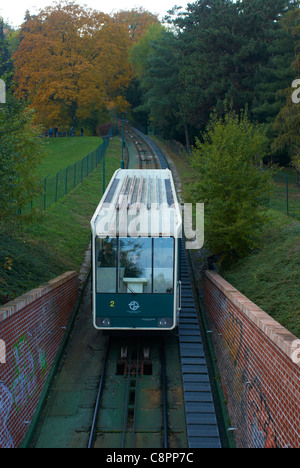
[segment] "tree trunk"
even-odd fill
[[[188,150],[189,152],[190,150],[190,143],[187,124],[185,121],[184,125],[185,135],[186,143],[186,147]]]

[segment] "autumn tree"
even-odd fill
[[[21,29],[21,40],[19,48],[13,57],[16,70],[17,96],[26,100],[36,109],[39,121],[46,125],[70,125],[74,126],[87,120],[93,115],[99,119],[102,112],[116,102],[120,105],[124,105],[123,90],[131,80],[132,74],[128,59],[129,36],[125,24],[118,23],[106,14],[82,7],[74,3],[62,2],[55,6],[48,7],[35,16],[27,15],[26,20]]]
[[[141,7],[130,10],[123,10],[118,12],[114,14],[113,19],[119,24],[125,25],[131,41],[131,43],[135,43],[139,41],[144,35],[147,31],[149,27],[154,24],[161,25],[157,17],[157,16],[147,11]]]

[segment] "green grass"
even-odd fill
[[[43,179],[49,175],[54,175],[59,171],[66,168],[70,165],[74,164],[82,159],[102,144],[102,138],[96,137],[64,137],[60,138],[55,138],[47,139],[45,143],[48,151],[48,155],[41,164],[37,170],[38,175]]]
[[[237,263],[231,269],[221,272],[222,276],[237,289],[260,307],[282,325],[299,338],[300,336],[300,223],[277,212],[269,210],[268,215],[272,223],[265,229],[260,249]]]
[[[0,237],[0,304],[7,302],[65,272],[72,270],[79,271],[84,259],[84,255],[90,241],[90,221],[102,197],[103,185],[102,164],[71,192],[47,210],[36,216],[32,223],[13,236]],[[120,167],[121,155],[121,142],[116,138],[111,142],[106,154],[106,185],[108,184],[115,170]]]

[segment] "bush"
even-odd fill
[[[97,135],[100,136],[105,136],[107,135],[112,124],[111,123],[107,123],[105,124],[99,125],[97,129]]]
[[[191,158],[191,163],[197,174],[197,180],[188,191],[188,200],[194,203],[200,202],[205,204],[205,243],[213,255],[219,255],[220,262],[231,261],[236,258],[241,257],[257,246],[260,233],[266,221],[264,205],[271,185],[272,171],[263,169],[262,161],[266,153],[268,141],[263,128],[250,122],[245,112],[238,115],[232,111],[228,111],[224,118],[218,118],[213,113],[201,143],[198,139]]]

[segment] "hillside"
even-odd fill
[[[260,249],[239,262],[229,270],[221,272],[222,276],[230,283],[296,336],[300,339],[300,223],[274,211],[269,211],[268,214],[271,220],[271,224],[264,232]]]
[[[66,271],[73,270],[79,271],[81,265],[84,259],[84,255],[90,240],[90,220],[102,196],[102,163],[97,169],[70,193],[36,217],[32,223],[13,235],[0,237],[0,305],[44,283]],[[121,152],[121,143],[116,137],[110,144],[106,154],[106,185],[114,172],[120,166]]]

